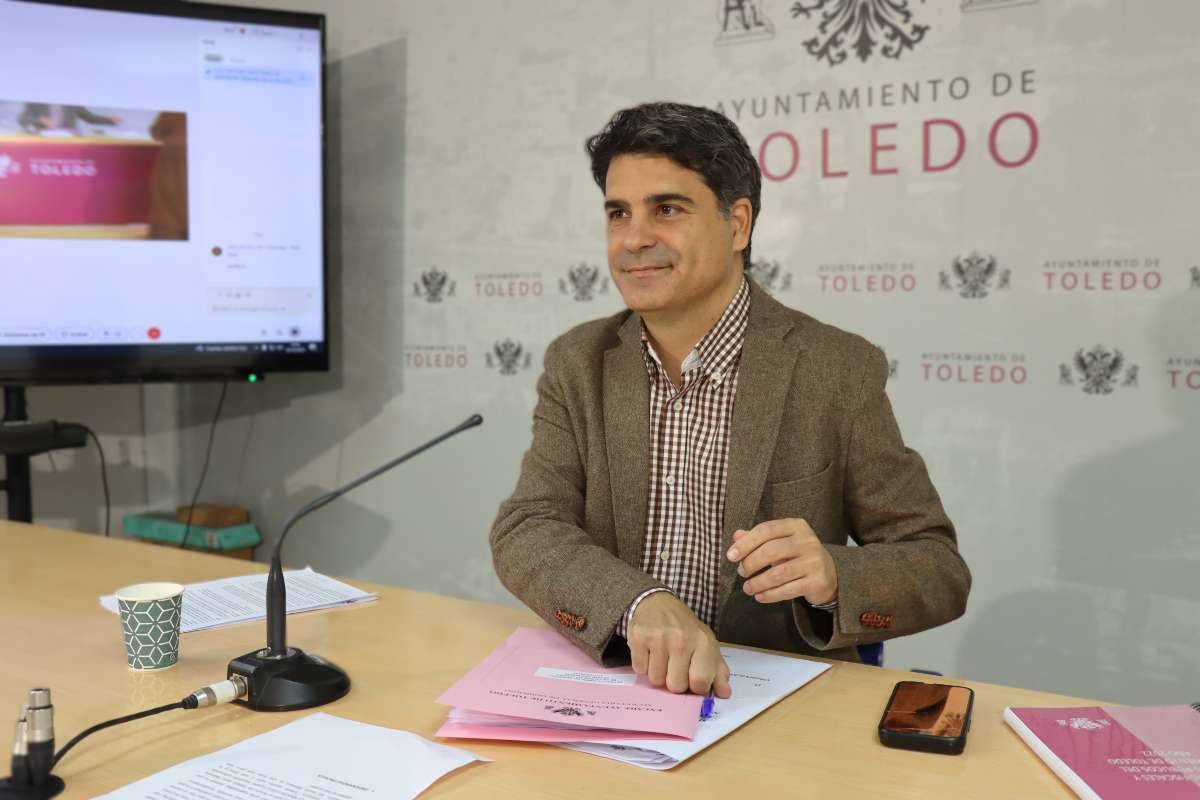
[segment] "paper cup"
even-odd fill
[[[183,586],[176,583],[157,582],[132,585],[116,591],[128,667],[140,671],[165,669],[174,666],[178,660],[180,624]]]

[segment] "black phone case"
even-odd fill
[[[880,742],[886,746],[925,752],[953,755],[961,754],[964,750],[971,724],[974,698],[974,691],[968,687],[955,687],[967,689],[969,697],[962,734],[954,737],[943,737],[917,733],[891,731],[884,729],[884,721],[893,702],[900,683],[898,681],[884,709],[877,728]]]

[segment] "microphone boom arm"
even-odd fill
[[[350,678],[344,670],[323,658],[288,646],[286,635],[286,587],[281,562],[282,545],[291,529],[304,517],[370,480],[457,434],[482,423],[482,417],[476,413],[455,428],[373,470],[359,478],[306,504],[287,519],[273,547],[266,589],[267,646],[230,660],[227,678],[243,680],[247,693],[233,701],[257,711],[286,711],[315,707],[337,700],[350,690]]]
[[[345,494],[447,439],[482,423],[482,416],[474,414],[458,426],[384,464],[339,488],[317,498],[295,512],[287,519],[273,548],[266,590],[266,609],[268,658],[281,658],[289,655],[286,640],[286,592],[281,563],[281,550],[283,542],[294,525],[306,515],[321,508]]]

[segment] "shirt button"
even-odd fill
[[[673,486],[675,481],[673,474],[668,474],[664,477],[663,482],[668,486]]]
[[[712,373],[712,379],[715,384],[720,384],[724,376],[723,372],[719,369],[715,369]]]
[[[658,555],[660,560],[665,562],[669,560],[671,556],[670,550],[664,549],[660,551]]]
[[[683,409],[683,402],[678,400],[673,403],[672,407],[674,411],[678,412]]]

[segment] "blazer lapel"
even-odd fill
[[[761,499],[771,456],[779,433],[783,408],[790,390],[795,364],[802,347],[798,341],[783,339],[793,325],[780,304],[752,283],[750,315],[739,364],[728,458],[721,564],[717,598],[718,617],[736,582],[736,565],[724,558],[724,553],[732,544],[734,530],[750,528]]]
[[[619,558],[641,570],[648,499],[649,462],[649,381],[640,339],[640,316],[632,313],[619,330],[621,344],[605,352],[603,380],[603,401],[608,465],[612,491],[615,532]]]

